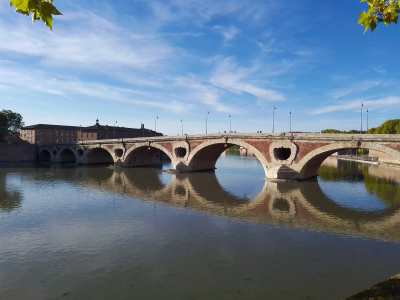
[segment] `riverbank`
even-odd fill
[[[360,300],[381,299],[391,299],[396,300],[400,299],[400,273],[394,276],[367,289],[348,298],[343,300]]]

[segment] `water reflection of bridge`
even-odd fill
[[[164,184],[160,178],[161,170],[154,168],[142,168],[122,169],[89,167],[81,168],[69,168],[53,169],[55,175],[52,180],[64,182],[77,183],[88,188],[101,190],[131,198],[213,214],[256,222],[272,224],[284,224],[298,228],[348,234],[396,241],[400,241],[400,206],[395,203],[386,203],[385,209],[377,211],[362,211],[342,206],[338,204],[324,194],[317,180],[279,183],[275,182],[265,182],[259,194],[253,199],[234,196],[223,188],[218,181],[214,172],[171,174],[164,175],[172,178],[168,184]],[[0,209],[7,212],[20,208],[23,197],[13,187],[6,184],[6,177],[0,175]],[[361,173],[359,179],[364,181],[365,187],[369,192],[373,191],[374,186],[369,186],[371,179],[371,175]],[[34,167],[36,173],[35,178],[39,180],[48,173]],[[395,184],[393,186],[397,191],[400,187]],[[340,172],[340,168],[331,168]],[[344,169],[343,174],[349,175]],[[321,173],[322,179],[325,174]]]
[[[142,168],[138,169],[110,169],[105,172],[97,172],[92,169],[77,169],[79,179],[84,186],[100,189],[137,199],[189,209],[217,215],[270,224],[285,224],[290,226],[312,230],[317,230],[383,239],[400,241],[400,206],[394,206],[375,212],[357,210],[341,206],[326,196],[321,189],[317,180],[303,182],[279,183],[266,181],[259,195],[251,200],[234,196],[225,190],[219,183],[214,173],[178,174],[172,176],[170,183],[166,185],[162,183],[159,177],[160,171],[152,168]]]

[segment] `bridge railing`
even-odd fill
[[[334,157],[348,159],[358,160],[367,161],[378,161],[378,157],[369,156],[365,156],[349,155],[338,155]]]

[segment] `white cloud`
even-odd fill
[[[386,74],[386,70],[379,68],[373,68],[374,71],[382,75],[385,75]]]
[[[346,111],[361,110],[361,103],[363,103],[365,108],[367,108],[367,106],[369,110],[382,110],[382,109],[395,106],[395,107],[400,105],[400,97],[396,96],[391,96],[383,99],[371,100],[365,100],[361,99],[350,101],[343,101],[337,104],[323,107],[316,109],[311,112],[311,115],[316,115],[325,113],[329,113],[341,111]]]
[[[216,71],[212,76],[209,81],[216,86],[226,89],[232,92],[239,93],[248,93],[254,96],[258,99],[258,104],[260,105],[264,102],[269,102],[284,101],[285,97],[277,91],[270,89],[266,89],[259,86],[259,80],[257,83],[247,78],[258,69],[258,65],[252,68],[237,68],[232,58],[226,58],[218,65]]]
[[[214,26],[213,28],[221,33],[224,37],[225,41],[228,41],[236,37],[241,31],[235,27],[233,26],[228,27],[224,26]]]
[[[339,88],[331,90],[331,91],[327,94],[335,99],[337,99],[354,94],[358,94],[369,90],[382,84],[382,82],[380,81],[362,81],[364,82],[359,82],[354,84],[350,87],[344,88]]]
[[[18,54],[22,57],[38,57],[45,66],[79,69],[91,69],[103,72],[118,68],[142,69],[155,68],[158,61],[166,60],[170,56],[172,48],[160,39],[148,39],[132,38],[128,41],[118,38],[126,37],[129,33],[113,24],[89,12],[83,22],[69,28],[59,27],[55,34],[44,27],[35,27],[25,20],[16,27],[0,21],[1,30],[0,35],[0,52]],[[68,11],[64,16],[68,19]]]
[[[301,50],[294,52],[296,55],[304,57],[305,56],[309,56],[313,55],[313,52],[312,52],[308,50]]]

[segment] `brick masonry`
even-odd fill
[[[271,162],[271,159],[269,151],[270,146],[273,141],[272,140],[264,141],[256,141],[246,140],[244,141],[254,147],[262,153],[268,162]]]
[[[203,141],[193,141],[189,142],[190,146],[190,150],[193,151],[195,148],[203,143]]]
[[[297,163],[304,157],[312,151],[324,146],[329,145],[330,143],[310,142],[295,142],[298,148],[298,152],[295,159],[295,163]]]
[[[158,143],[158,144],[166,149],[172,154],[173,154],[173,148],[171,143]]]

